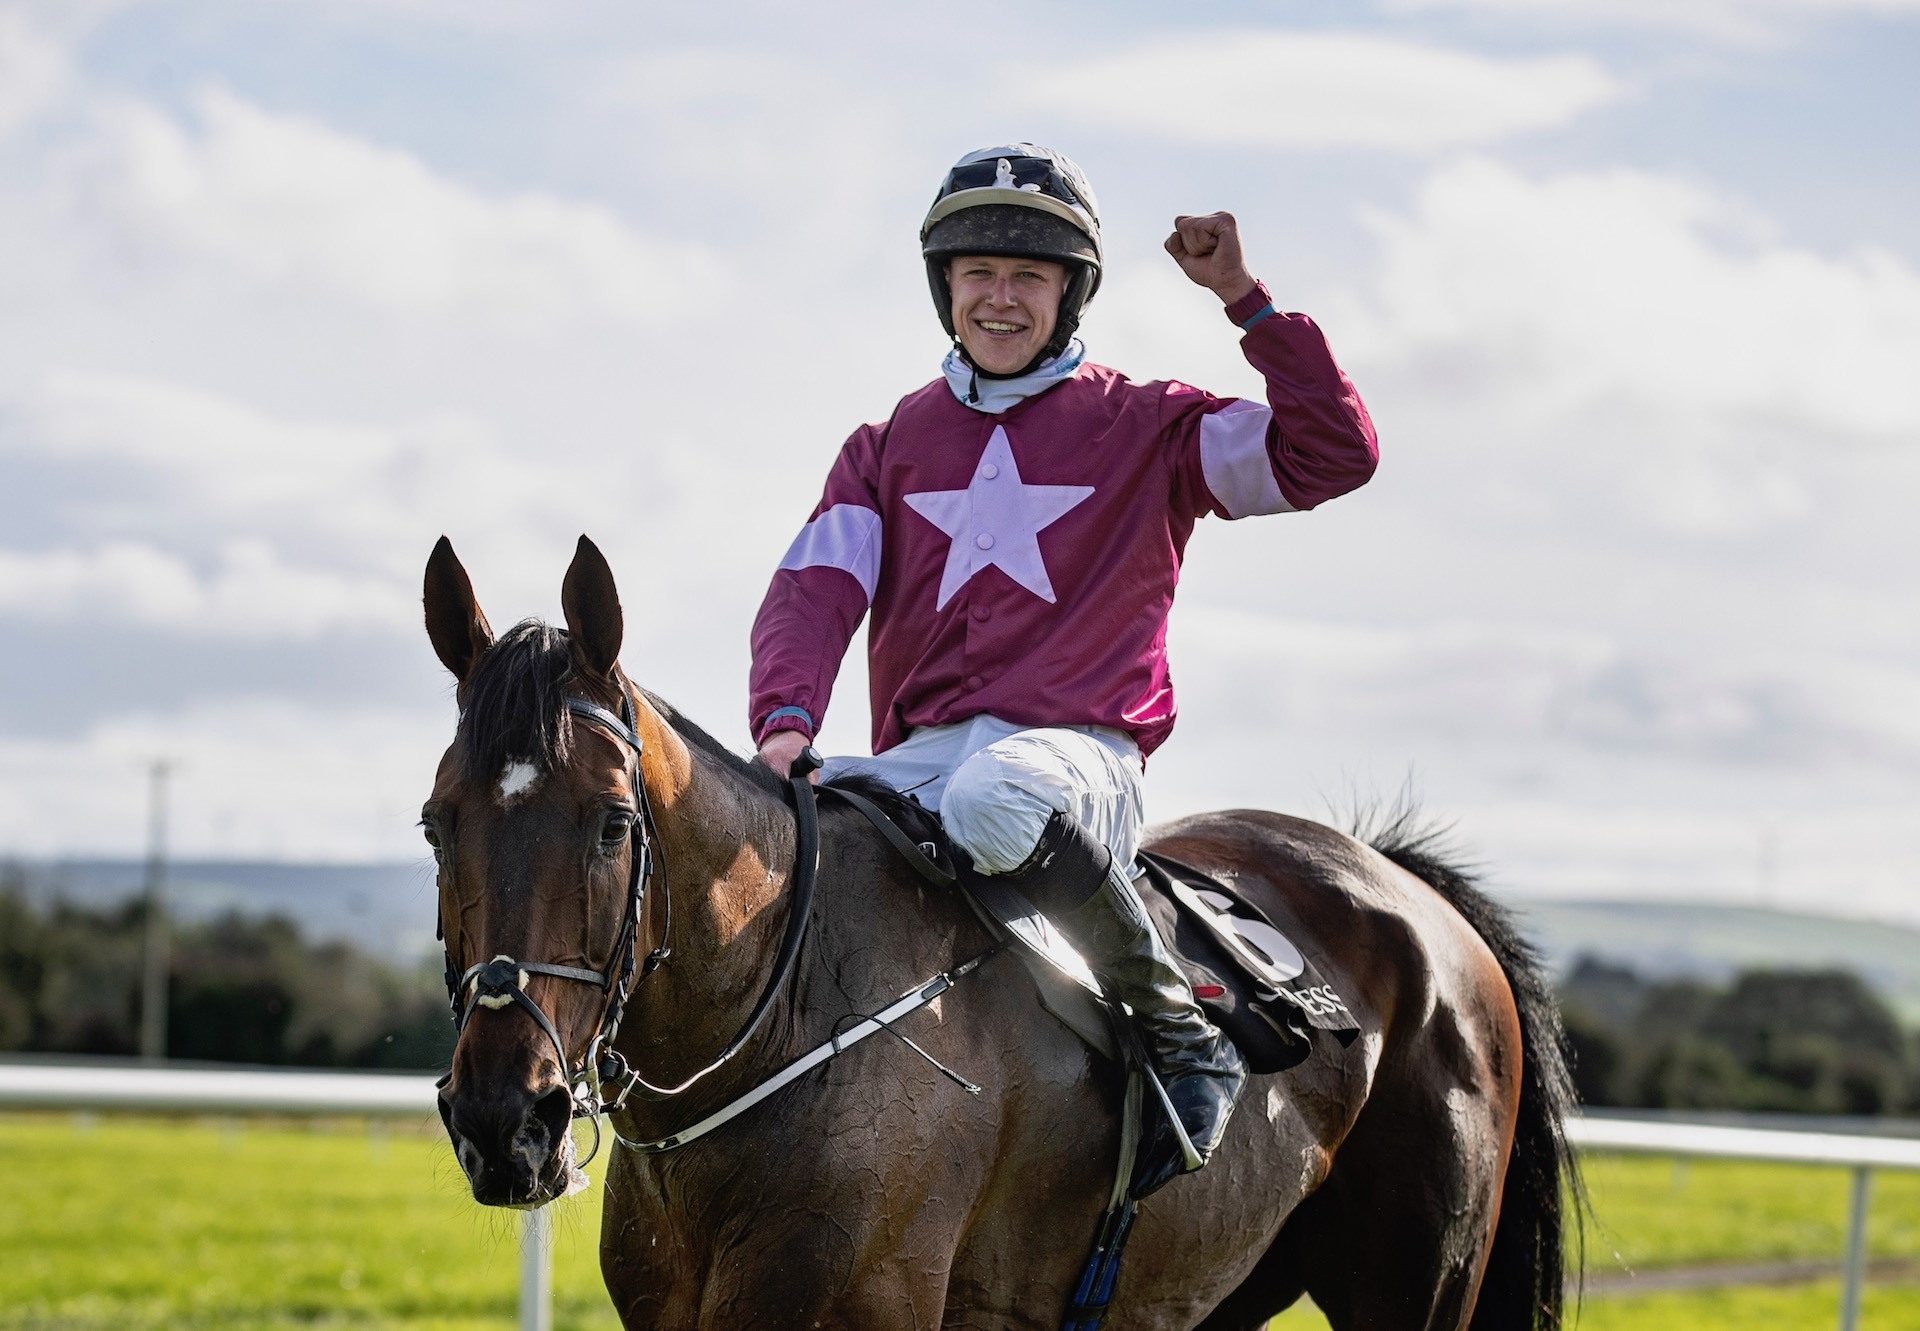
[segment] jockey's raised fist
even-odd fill
[[[1255,282],[1244,261],[1236,219],[1228,212],[1218,212],[1202,216],[1181,215],[1175,218],[1172,232],[1165,242],[1165,248],[1191,281],[1214,292],[1224,304],[1231,304],[1252,291]]]

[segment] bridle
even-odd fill
[[[632,990],[671,956],[672,896],[664,858],[657,853],[658,831],[640,767],[644,748],[630,691],[621,686],[621,716],[577,695],[566,699],[567,712],[621,744],[628,754],[636,808],[629,832],[629,877],[624,918],[604,971],[501,956],[457,972],[452,941],[439,929],[445,948],[445,977],[457,1040],[477,1008],[521,1007],[551,1041],[568,1088],[573,1119],[588,1118],[595,1126],[595,1143],[581,1167],[599,1151],[598,1117],[623,1107],[635,1090],[648,1099],[667,1099],[682,1093],[735,1057],[760,1026],[793,966],[810,917],[819,846],[817,815],[809,776],[820,760],[799,763],[790,778],[799,833],[789,916],[782,947],[767,984],[743,1026],[715,1059],[674,1086],[657,1086],[643,1078],[613,1046]],[[535,973],[596,985],[607,994],[599,1022],[578,1066],[572,1066],[552,1018],[525,991]],[[648,886],[657,876],[662,900],[663,922],[660,942],[641,959],[640,952]],[[451,1080],[451,1071],[437,1083],[443,1087]]]

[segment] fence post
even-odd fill
[[[1871,1174],[1868,1166],[1860,1165],[1853,1168],[1851,1178],[1849,1227],[1839,1326],[1841,1331],[1858,1331],[1866,1261],[1866,1237]]]
[[[523,1212],[519,1301],[519,1331],[551,1331],[552,1314],[551,1258],[552,1236],[551,1212],[548,1207],[543,1206]]]

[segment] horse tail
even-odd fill
[[[1570,1277],[1577,1305],[1584,1256],[1581,1220],[1589,1209],[1576,1156],[1566,1135],[1565,1122],[1577,1103],[1568,1069],[1558,1008],[1540,953],[1519,932],[1511,915],[1483,891],[1477,874],[1449,843],[1446,827],[1423,824],[1411,804],[1404,802],[1358,834],[1381,854],[1429,884],[1466,920],[1494,953],[1512,991],[1522,1033],[1522,1078],[1514,1145],[1505,1180],[1499,1219],[1470,1331],[1521,1328],[1531,1331],[1560,1331]],[[1570,1253],[1565,1230],[1570,1220],[1574,1230]]]

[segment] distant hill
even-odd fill
[[[1527,933],[1544,949],[1559,976],[1584,952],[1652,976],[1723,980],[1743,969],[1841,967],[1855,971],[1881,992],[1909,1023],[1920,1024],[1920,929],[1885,922],[1834,918],[1790,911],[1681,902],[1580,900],[1568,901],[1525,900],[1514,902]]]
[[[170,909],[189,919],[205,920],[234,909],[250,915],[281,914],[295,921],[310,939],[343,939],[376,956],[407,963],[437,951],[434,935],[435,889],[431,860],[365,865],[326,865],[225,861],[185,861],[169,865],[165,896]],[[29,897],[37,901],[64,899],[87,905],[112,905],[139,895],[144,881],[144,865],[136,861],[76,860],[23,863]]]

